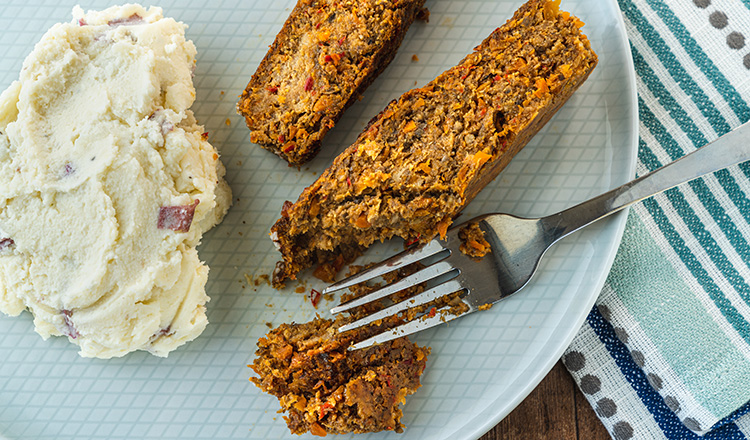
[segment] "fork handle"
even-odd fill
[[[603,194],[558,213],[544,218],[546,234],[550,244],[573,232],[602,218],[619,211],[637,202],[702,176],[745,161],[750,160],[750,142],[748,138],[750,122],[746,122],[735,129],[701,148],[645,175]]]

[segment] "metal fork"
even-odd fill
[[[507,214],[492,214],[482,215],[450,229],[444,239],[437,238],[423,245],[411,248],[357,274],[327,287],[322,293],[326,294],[368,281],[413,263],[429,261],[427,266],[413,274],[332,309],[331,313],[336,314],[388,296],[405,288],[430,281],[436,285],[419,294],[339,328],[341,333],[418,306],[428,304],[445,295],[461,291],[461,300],[469,309],[457,315],[446,310],[447,306],[365,340],[351,346],[352,350],[366,347],[420,331],[478,310],[516,293],[528,283],[546,250],[560,239],[602,218],[619,211],[634,203],[707,174],[750,159],[750,121],[707,145],[663,167],[601,195],[558,213],[537,219],[522,218]],[[469,257],[459,250],[460,240],[457,233],[463,226],[471,222],[479,224],[492,251],[478,261]]]

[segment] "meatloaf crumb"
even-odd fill
[[[480,228],[478,223],[474,222],[470,222],[459,230],[458,236],[461,241],[459,248],[461,252],[473,258],[481,258],[492,251],[490,244],[484,237],[484,231]]]
[[[398,236],[410,241],[425,242],[445,233],[452,221],[486,184],[495,178],[511,159],[552,116],[584,81],[597,63],[597,57],[580,28],[583,24],[579,19],[558,9],[556,1],[530,0],[457,65],[423,87],[411,90],[389,104],[315,182],[303,191],[296,203],[286,205],[281,217],[271,229],[271,235],[283,257],[274,270],[273,285],[282,288],[286,279],[294,279],[300,270],[342,256],[348,261],[374,242]]]
[[[237,107],[251,131],[250,140],[275,153],[292,164],[299,165],[309,160],[318,152],[322,138],[334,125],[348,106],[353,103],[393,58],[410,25],[421,12],[425,0],[299,0],[244,91]]]

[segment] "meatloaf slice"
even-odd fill
[[[583,24],[579,19],[557,8],[558,1],[530,0],[458,64],[425,86],[409,91],[389,104],[315,182],[303,191],[296,203],[284,205],[280,218],[271,228],[271,236],[284,258],[276,266],[272,283],[281,288],[286,279],[294,279],[301,269],[340,258],[351,259],[374,242],[398,236],[410,241],[427,241],[444,234],[454,218],[509,162],[541,128],[587,78],[597,63],[597,57],[580,28]]]
[[[343,113],[391,61],[409,27],[423,7],[424,0],[299,0],[242,94],[237,107],[251,131],[250,140],[275,153],[292,164],[299,165],[309,160],[319,151],[321,140],[334,125]]]

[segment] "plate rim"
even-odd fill
[[[615,229],[613,242],[604,264],[605,270],[601,271],[595,282],[591,284],[590,294],[586,301],[586,307],[581,309],[576,319],[576,325],[571,327],[579,330],[571,330],[557,347],[555,351],[547,356],[544,363],[516,393],[510,399],[504,395],[499,396],[492,402],[487,405],[488,408],[498,401],[503,401],[507,403],[496,408],[495,415],[476,425],[461,438],[468,440],[477,440],[491,430],[525,400],[528,396],[550,372],[579,331],[600,293],[611,269],[624,233],[630,207],[612,216],[609,221],[614,224]],[[638,154],[638,111],[637,90],[635,69],[624,20],[616,0],[606,0],[607,5],[616,13],[617,31],[619,35],[628,73],[627,80],[631,129],[627,132],[632,136],[630,148],[631,156],[626,171],[627,176],[635,178]]]

